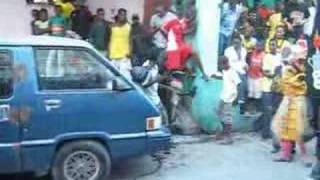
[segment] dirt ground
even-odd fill
[[[274,155],[270,154],[271,146],[271,141],[263,141],[259,138],[253,135],[236,135],[236,144],[229,146],[222,146],[212,141],[212,137],[206,136],[188,137],[178,136],[174,137],[174,141],[175,147],[171,150],[171,154],[165,155],[160,162],[149,156],[137,158],[120,162],[114,165],[111,180],[192,180],[196,179],[207,180],[215,180],[213,179],[225,180],[307,180],[311,169],[304,167],[302,163],[299,159],[299,152],[296,157],[293,163],[276,163],[272,161]],[[314,142],[308,144],[309,154],[314,155]],[[32,178],[20,177],[19,180],[23,179],[36,180]],[[48,178],[42,178],[37,180],[48,180]],[[12,180],[14,178],[8,177]],[[1,180],[5,179],[0,177]]]

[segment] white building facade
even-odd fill
[[[1,0],[0,3],[1,14],[0,19],[0,38],[11,37],[17,37],[26,36],[31,34],[31,10],[34,9],[47,8],[52,13],[52,7],[45,5],[28,5],[25,0]],[[128,10],[129,17],[133,14],[139,14],[142,18],[144,14],[144,8],[145,0],[87,0],[87,5],[94,14],[97,8],[104,8],[106,11],[106,18],[110,19],[116,11],[120,8],[124,8]]]

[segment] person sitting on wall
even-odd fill
[[[39,10],[35,9],[34,8],[31,12],[32,20],[30,24],[31,24],[31,31],[32,35],[36,35],[36,28],[35,21],[36,23],[39,19]]]
[[[35,23],[35,35],[48,35],[49,33],[49,28],[48,11],[45,9],[41,9],[39,12],[39,21],[38,19]]]
[[[58,5],[56,5],[54,9],[55,13],[55,15],[50,18],[49,21],[49,27],[50,35],[54,36],[58,36],[61,37],[65,36],[66,30],[66,20],[62,13],[62,7]]]
[[[64,17],[65,17],[68,24],[70,23],[70,20],[71,14],[75,9],[75,8],[72,2],[74,1],[71,0],[54,0],[54,4],[57,5],[61,6],[62,9],[62,13]]]

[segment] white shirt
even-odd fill
[[[144,86],[149,84],[153,84],[148,87],[144,88],[143,89],[146,94],[150,99],[155,106],[159,105],[161,102],[161,101],[160,97],[158,93],[159,84],[158,82],[154,82],[157,80],[159,72],[159,69],[157,65],[153,65],[149,71],[147,76],[145,80],[142,84]]]
[[[247,66],[246,59],[247,53],[246,49],[242,47],[241,50],[241,54],[240,59],[234,47],[233,46],[226,48],[224,55],[229,59],[229,63],[232,69],[233,69],[238,73],[244,75],[242,74],[246,74],[246,72],[245,70]]]
[[[223,86],[221,94],[221,100],[226,103],[233,103],[236,99],[238,94],[237,87],[239,83],[240,85],[241,80],[237,72],[234,70],[230,68],[229,70],[223,70]]]
[[[315,7],[309,7],[308,10],[310,14],[310,15],[305,24],[304,25],[304,33],[309,36],[313,35],[312,34],[315,22],[316,12],[317,11]]]
[[[165,16],[161,17],[157,14],[156,14],[151,17],[150,26],[154,28],[160,28],[165,24],[171,21],[172,20],[176,19],[177,17],[176,15],[170,12],[167,12]],[[162,48],[166,48],[167,39],[160,31],[156,33],[155,32],[154,38],[154,42],[157,47]]]

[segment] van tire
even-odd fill
[[[104,146],[96,142],[92,141],[79,141],[77,142],[72,142],[65,145],[60,148],[55,157],[53,164],[51,173],[53,180],[70,180],[77,179],[72,177],[71,173],[71,169],[77,171],[73,173],[74,177],[76,175],[80,176],[84,174],[83,171],[88,171],[90,167],[92,172],[92,176],[84,179],[97,180],[107,180],[110,174],[111,170],[111,163],[110,156],[108,152]]]

